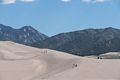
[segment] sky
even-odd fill
[[[12,27],[17,29],[24,26],[32,26],[39,31],[49,36],[51,36],[55,35],[59,33],[67,32],[79,30],[90,28],[104,28],[109,27],[120,28],[120,1],[118,0],[0,0],[0,24],[8,25]]]

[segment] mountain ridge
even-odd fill
[[[46,39],[47,38],[49,37],[45,35],[46,34],[41,33],[35,29],[31,26],[24,26],[18,29],[15,29],[9,26],[8,26],[1,24],[0,25],[0,40],[5,41],[11,41],[23,44],[28,45],[33,44],[35,42]]]
[[[76,31],[64,33],[61,33],[57,35],[50,37],[42,41],[36,43],[32,45],[32,46],[40,48],[47,48],[61,51],[77,55],[83,55],[81,56],[92,55],[97,55],[102,54],[108,52],[113,52],[120,51],[120,29],[113,28],[111,27],[107,27],[109,28],[99,29],[88,29]]]

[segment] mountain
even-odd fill
[[[0,24],[0,41],[12,41],[23,44],[30,45],[36,42],[43,40],[47,38],[47,36],[39,32],[32,27],[30,26],[25,26],[19,29],[15,29],[9,26],[6,26],[2,24]]]
[[[98,55],[103,53],[112,52],[119,52],[120,50],[120,29],[116,29],[111,27],[103,29],[88,29],[76,31],[73,32],[63,33],[53,36],[44,40],[33,44],[32,46],[38,47],[41,48],[47,48],[61,51],[77,55],[85,56],[90,55]]]

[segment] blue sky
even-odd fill
[[[32,26],[41,32],[49,36],[64,32],[68,32],[78,30],[89,28],[99,28],[112,27],[119,28],[120,26],[120,4],[119,0],[1,0],[0,3],[0,23],[3,24],[8,25],[14,28],[19,28],[26,25],[30,25]]]

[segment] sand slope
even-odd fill
[[[85,58],[76,56],[61,52],[53,50],[45,49],[39,49],[31,47],[26,46],[12,42],[6,41],[0,41],[0,80],[120,80],[120,60],[111,60],[97,59]],[[75,67],[73,66],[73,64],[77,64],[79,66]]]

